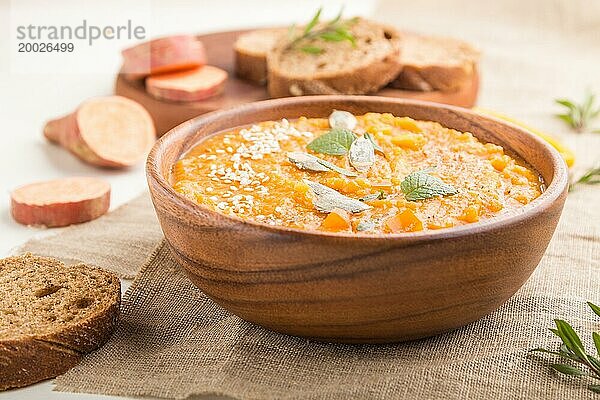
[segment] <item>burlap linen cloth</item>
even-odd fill
[[[403,344],[362,346],[323,344],[273,333],[243,321],[220,308],[189,283],[169,255],[168,249],[157,238],[158,227],[146,194],[128,206],[100,220],[71,229],[60,235],[76,234],[67,240],[61,236],[28,244],[23,248],[36,253],[69,254],[69,258],[92,262],[126,275],[135,272],[142,254],[151,254],[124,297],[121,324],[111,340],[100,350],[86,357],[81,364],[56,380],[57,390],[118,395],[181,398],[194,395],[218,394],[243,399],[586,399],[595,396],[585,388],[591,380],[559,376],[550,370],[540,357],[527,355],[527,350],[539,346],[558,347],[558,341],[548,330],[554,317],[569,320],[592,352],[591,331],[600,329],[600,320],[586,308],[585,300],[600,302],[600,187],[581,187],[570,194],[557,231],[541,263],[524,287],[496,312],[461,329],[438,337]],[[461,36],[478,44],[484,50],[481,105],[510,114],[561,137],[577,151],[579,171],[600,161],[600,134],[572,134],[552,116],[554,97],[580,95],[587,86],[600,94],[600,1],[503,1],[499,2],[427,1],[413,2],[380,2],[376,18],[412,29]],[[120,223],[107,225],[100,234],[97,227],[110,217]],[[141,240],[137,232],[149,232],[148,240]]]

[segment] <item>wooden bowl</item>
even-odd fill
[[[331,342],[376,343],[410,340],[442,333],[470,323],[495,310],[521,287],[539,263],[557,225],[566,195],[568,169],[559,154],[542,140],[513,125],[460,108],[425,102],[369,96],[313,96],[262,101],[207,114],[177,126],[156,143],[147,160],[147,174],[152,198],[162,229],[175,257],[193,283],[217,303],[242,318],[278,332]],[[313,232],[261,224],[223,215],[186,199],[171,188],[171,166],[201,139],[218,131],[265,120],[285,118],[328,116],[333,109],[347,110],[356,114],[368,112],[390,112],[396,115],[435,121],[454,129],[471,132],[481,140],[501,145],[533,166],[544,178],[547,188],[541,196],[514,213],[486,221],[438,231],[362,236],[345,233]]]

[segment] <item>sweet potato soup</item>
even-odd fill
[[[210,136],[202,141],[173,166],[173,187],[177,192],[220,213],[268,224],[311,230],[365,234],[410,232],[443,229],[489,219],[523,206],[540,195],[544,187],[541,177],[528,166],[506,154],[501,146],[481,142],[470,133],[446,128],[435,122],[416,120],[406,117],[375,113],[356,116],[344,111],[334,111],[328,119],[302,117],[296,120],[267,121]]]

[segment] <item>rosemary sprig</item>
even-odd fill
[[[557,363],[550,364],[550,367],[562,374],[574,376],[588,376],[595,379],[600,380],[600,340],[600,334],[596,332],[592,333],[593,342],[596,348],[597,356],[593,355],[587,353],[579,337],[573,328],[565,320],[555,319],[556,328],[550,328],[550,331],[560,338],[562,343],[558,351],[553,351],[542,348],[531,349],[530,352],[540,352],[555,355],[585,367],[585,370],[569,364]],[[588,389],[596,393],[600,393],[600,384],[589,384]],[[600,308],[592,303],[588,301],[589,306],[596,315],[600,316]]]
[[[591,185],[596,184],[600,184],[600,166],[598,166],[588,170],[576,180],[569,184],[569,191],[573,190],[575,186],[582,184],[586,184]]]
[[[596,106],[595,101],[595,95],[588,92],[583,102],[579,104],[571,100],[565,99],[556,99],[555,102],[560,105],[566,108],[565,113],[560,114],[556,114],[556,116],[568,124],[573,129],[578,132],[582,132],[588,129],[589,125],[596,117],[600,115],[600,105]],[[596,133],[600,133],[600,130],[592,130]]]
[[[337,42],[348,41],[354,46],[356,46],[356,40],[349,27],[356,22],[356,18],[344,21],[341,20],[343,12],[343,6],[337,16],[320,27],[316,29],[320,22],[320,18],[323,8],[319,8],[307,25],[304,28],[300,35],[295,35],[296,26],[292,25],[288,32],[290,40],[288,48],[292,49],[297,48],[302,51],[311,54],[320,54],[325,50],[313,44],[308,44],[301,46],[302,43],[312,39],[318,39],[331,42]]]

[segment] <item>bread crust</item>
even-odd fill
[[[474,63],[470,63],[460,66],[445,67],[436,65],[420,67],[405,65],[395,80],[392,81],[390,86],[401,89],[423,91],[433,91],[437,90],[449,92],[457,90],[469,83],[475,72],[475,67]]]
[[[240,78],[251,81],[260,85],[265,85],[267,81],[267,66],[266,55],[260,55],[248,53],[241,49],[235,48],[235,74]]]
[[[66,268],[81,268],[94,271],[109,276],[110,280],[107,290],[111,291],[110,301],[104,303],[89,317],[76,323],[46,334],[33,334],[22,337],[12,338],[0,338],[0,390],[22,387],[62,374],[77,364],[85,354],[97,349],[109,339],[117,325],[118,320],[121,294],[119,280],[114,273],[80,264]],[[55,265],[60,264],[57,260],[33,256],[29,254],[19,257],[33,257],[40,262],[48,261]]]
[[[287,41],[282,41],[267,55],[268,75],[268,90],[271,97],[280,97],[325,94],[366,94],[373,93],[385,86],[397,76],[403,67],[399,61],[400,55],[399,33],[389,26],[382,26],[391,37],[389,39],[392,44],[390,52],[384,57],[366,65],[347,72],[321,73],[308,78],[292,76],[280,68],[278,60],[282,53],[288,45]]]
[[[266,29],[261,29],[244,33],[238,37],[234,46],[234,59],[235,73],[238,77],[255,83],[259,85],[266,85],[268,72],[267,71],[267,52],[288,29],[283,28],[270,28]],[[252,47],[246,40],[250,37],[258,37],[258,40],[262,41],[260,47],[256,46]],[[269,49],[264,48],[269,46]]]
[[[413,43],[421,41],[426,48],[430,48],[433,42],[440,48],[446,47],[446,51],[451,50],[460,56],[448,61],[445,65],[441,61],[426,60],[416,63],[412,60],[400,58],[404,66],[402,70],[389,85],[394,88],[406,90],[425,91],[439,91],[450,92],[457,91],[470,83],[477,72],[477,66],[480,52],[467,43],[455,39],[406,33],[402,35]],[[408,52],[404,52],[405,57]],[[402,49],[402,40],[400,45]]]

